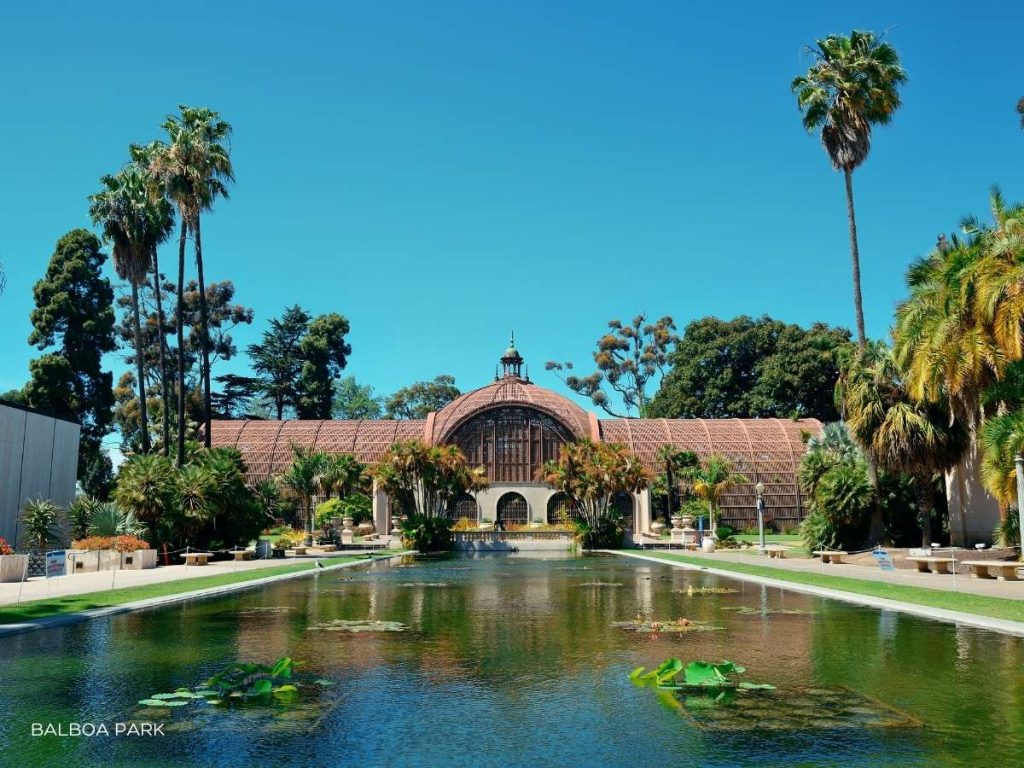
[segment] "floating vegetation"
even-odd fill
[[[611,626],[622,630],[645,634],[682,634],[692,632],[721,631],[725,627],[713,626],[709,622],[699,621],[694,621],[684,618],[669,621],[645,620],[638,616],[636,620],[613,622]]]
[[[400,622],[375,620],[351,620],[337,619],[332,621],[322,622],[309,626],[307,630],[339,631],[353,633],[376,632],[402,632],[406,630],[406,626]]]
[[[690,595],[711,595],[734,594],[738,594],[739,590],[733,588],[721,587],[695,587],[691,585],[684,589],[673,590],[672,592]]]
[[[139,701],[138,705],[154,708],[177,708],[199,703],[210,705],[247,702],[266,703],[273,701],[292,701],[299,695],[301,683],[293,681],[295,669],[302,664],[294,661],[289,657],[282,657],[271,666],[249,662],[234,662],[228,665],[220,672],[195,689],[181,688],[169,693],[157,693]],[[323,686],[331,682],[324,680],[315,680],[311,685]]]
[[[237,613],[238,616],[255,616],[271,614],[285,614],[290,612],[294,609],[290,606],[269,606],[267,607],[255,607],[244,610]]]
[[[772,615],[814,615],[818,612],[812,610],[794,609],[764,609],[752,606],[724,606],[720,610],[732,611],[741,615],[759,616]]]
[[[584,582],[576,585],[580,587],[596,587],[600,588],[609,587],[613,588],[622,587],[623,583],[597,581],[593,581],[591,582]]]
[[[447,588],[453,585],[441,582],[440,582],[407,582],[398,584],[399,587],[406,588],[417,588],[421,587],[434,588]]]

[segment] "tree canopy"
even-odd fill
[[[459,396],[461,392],[455,385],[454,376],[443,374],[437,376],[431,381],[421,381],[400,389],[386,398],[384,404],[387,419],[425,419],[430,412],[439,410]]]
[[[372,385],[360,385],[352,375],[341,378],[334,382],[333,408],[332,413],[333,418],[353,420],[364,419],[380,419],[383,409],[380,399],[375,395]]]
[[[707,317],[691,322],[669,356],[670,367],[648,409],[647,416],[669,418],[718,418],[811,417],[830,422],[838,418],[832,393],[838,377],[836,352],[850,344],[850,331],[817,323],[806,329],[764,316],[756,320],[744,315],[728,321]]]

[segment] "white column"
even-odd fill
[[[637,518],[634,522],[634,529],[636,533],[649,533],[651,529],[652,515],[652,499],[651,490],[648,488],[636,495]]]
[[[383,491],[379,489],[376,479],[374,479],[372,489],[372,502],[373,518],[376,531],[380,534],[385,535],[391,532],[391,524],[389,510],[390,505],[388,495]]]

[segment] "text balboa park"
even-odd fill
[[[31,727],[31,736],[36,737],[45,737],[49,736],[64,737],[84,737],[107,736],[142,737],[164,736],[163,723],[157,723],[145,721],[129,722],[102,723],[80,722],[42,723],[32,722]]]

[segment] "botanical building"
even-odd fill
[[[492,383],[464,394],[423,420],[359,420],[213,421],[212,444],[239,448],[246,462],[251,482],[282,472],[291,461],[293,444],[322,451],[351,453],[371,465],[396,441],[419,439],[428,444],[457,445],[473,465],[485,466],[491,487],[475,495],[462,497],[449,512],[450,516],[508,523],[553,522],[572,511],[564,496],[536,480],[546,460],[557,458],[562,445],[581,439],[623,444],[657,474],[657,451],[668,444],[703,455],[724,454],[750,482],[733,487],[721,500],[722,521],[743,528],[756,519],[754,484],[763,483],[767,519],[795,525],[806,513],[797,482],[797,471],[807,437],[821,430],[817,420],[744,419],[601,419],[565,396],[534,384],[523,372],[523,359],[513,344],[502,355],[500,369]],[[615,499],[616,506],[624,513],[629,531],[647,530],[661,500],[649,490]],[[390,530],[390,503],[385,493],[374,492],[374,515],[378,530]]]

